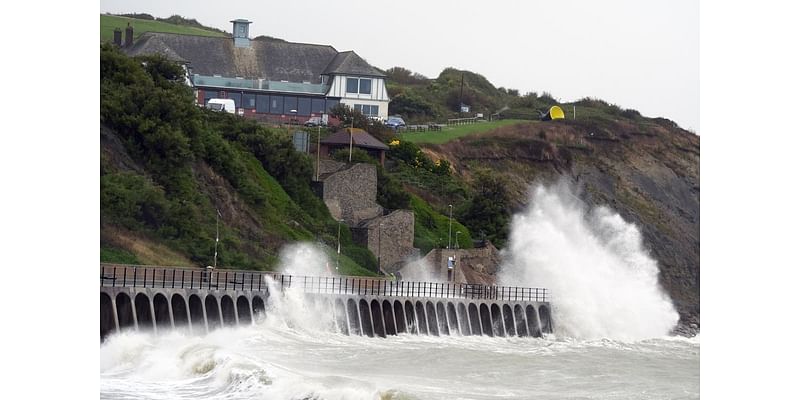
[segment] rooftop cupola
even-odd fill
[[[233,35],[235,47],[243,47],[247,48],[250,47],[249,30],[249,26],[252,22],[245,19],[236,19],[229,22],[233,22]]]

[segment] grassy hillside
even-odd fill
[[[402,140],[418,143],[442,144],[458,138],[479,133],[491,131],[501,127],[516,124],[532,124],[536,121],[529,121],[509,119],[509,120],[486,121],[465,125],[458,125],[445,127],[440,131],[416,132],[406,132],[399,135]]]
[[[113,40],[113,32],[115,28],[120,28],[123,32],[123,42],[124,40],[124,30],[129,23],[134,29],[134,38],[138,38],[143,32],[158,32],[217,37],[229,36],[224,33],[194,26],[182,25],[166,22],[136,18],[132,18],[120,16],[106,15],[100,14],[100,38],[101,42]]]

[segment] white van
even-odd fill
[[[236,114],[235,100],[231,99],[211,98],[205,106],[213,111],[220,111],[227,112],[232,114]]]

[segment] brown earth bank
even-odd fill
[[[700,184],[699,180],[700,146],[699,136],[678,127],[666,120],[656,119],[645,122],[605,121],[602,126],[585,121],[571,120],[513,125],[479,135],[469,136],[441,145],[426,145],[426,151],[448,160],[457,173],[467,178],[476,167],[488,167],[508,180],[514,211],[521,211],[529,200],[529,191],[533,183],[551,184],[565,177],[575,185],[582,199],[589,206],[604,205],[619,213],[625,220],[636,224],[642,233],[645,245],[659,264],[661,285],[670,295],[681,317],[676,333],[691,334],[699,331],[700,307]]]

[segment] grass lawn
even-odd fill
[[[178,25],[158,21],[137,19],[119,16],[101,15],[100,16],[100,41],[113,41],[113,30],[118,27],[123,31],[123,43],[124,41],[124,30],[129,22],[134,30],[134,39],[138,38],[143,32],[158,32],[205,36],[220,37],[227,36],[219,32],[210,31],[194,27]]]
[[[479,122],[474,124],[446,127],[441,131],[415,132],[410,132],[399,134],[400,140],[404,140],[415,143],[422,143],[441,144],[465,136],[490,131],[500,127],[518,124],[534,124],[538,121],[520,120],[499,120],[501,121],[483,122]]]

